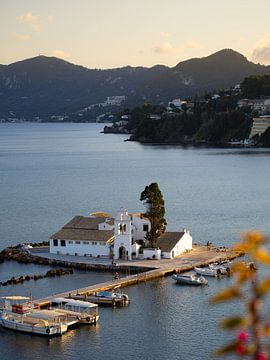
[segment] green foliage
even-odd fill
[[[145,142],[160,143],[180,143],[204,141],[210,144],[217,144],[227,142],[233,139],[242,140],[248,137],[250,130],[251,122],[251,118],[241,111],[219,112],[214,111],[210,104],[199,105],[197,104],[194,109],[194,114],[185,113],[170,115],[165,115],[159,120],[151,120],[144,115],[140,117],[140,121],[135,129],[134,134],[135,139]]]
[[[263,96],[269,96],[270,94],[270,75],[256,75],[258,76],[253,75],[255,76],[246,77],[242,83],[241,86],[242,92],[244,97],[252,99],[253,98],[257,98]]]
[[[266,147],[270,147],[270,127],[268,127],[268,129],[261,135],[260,142],[262,146]]]
[[[150,231],[146,234],[146,238],[150,243],[151,247],[155,247],[156,242],[160,235],[164,233],[167,225],[165,218],[165,211],[163,195],[162,194],[157,183],[152,183],[148,186],[146,186],[140,197],[140,201],[142,201],[146,208],[145,216],[150,220],[151,226]]]

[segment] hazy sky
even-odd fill
[[[151,66],[155,64],[162,64],[173,66],[183,60],[193,57],[202,57],[224,48],[231,48],[240,52],[255,62],[270,64],[270,0],[149,0],[0,0],[0,64],[7,64],[40,54],[60,57],[74,63],[80,64],[92,68],[108,68],[129,65]]]

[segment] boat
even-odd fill
[[[213,268],[206,267],[202,268],[198,267],[194,267],[194,271],[199,275],[207,276],[212,277],[217,277],[221,274],[219,274],[219,270],[217,270]]]
[[[111,291],[102,291],[93,293],[85,294],[77,294],[72,296],[73,299],[78,299],[86,301],[89,301],[96,304],[105,305],[117,306],[118,305],[125,305],[129,303],[129,299],[128,295],[123,293],[120,289],[120,285],[118,285]]]
[[[12,296],[2,297],[5,303],[4,307],[2,309],[0,317],[0,324],[5,328],[38,335],[43,335],[49,337],[64,334],[68,328],[66,315],[62,313],[54,311],[34,309],[32,305],[29,305],[30,298],[26,297]],[[28,300],[28,304],[24,302]]]
[[[202,276],[199,276],[194,274],[188,275],[183,275],[175,274],[171,277],[176,281],[177,284],[190,285],[198,286],[208,284],[207,280]]]
[[[226,262],[221,264],[217,263],[209,264],[209,268],[216,271],[218,275],[226,275],[230,274],[230,266],[229,262]]]
[[[70,318],[74,317],[79,320],[80,323],[89,324],[96,324],[99,319],[98,310],[98,305],[93,303],[79,300],[72,299],[68,299],[63,297],[53,298],[51,302],[52,306],[58,311],[67,314]]]

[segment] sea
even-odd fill
[[[195,243],[205,244],[209,241],[218,246],[228,246],[238,241],[244,232],[258,229],[266,234],[270,235],[270,197],[270,149],[254,148],[200,148],[164,145],[145,145],[135,142],[126,142],[128,135],[101,134],[104,124],[46,123],[10,123],[0,125],[0,251],[8,246],[23,243],[45,241],[75,215],[86,215],[98,211],[109,212],[114,216],[122,206],[130,212],[144,212],[144,206],[140,201],[140,193],[152,182],[158,182],[165,201],[167,229],[171,231],[182,231],[183,227],[189,229]],[[83,326],[73,329],[63,336],[50,339],[17,333],[0,328],[1,360],[43,360],[48,359],[69,360],[73,359],[114,360],[148,359],[197,360],[212,359],[215,350],[235,336],[219,328],[219,321],[224,317],[238,312],[242,305],[234,302],[220,305],[212,305],[210,299],[218,291],[231,284],[231,279],[210,279],[208,286],[200,288],[177,286],[170,277],[125,288],[131,300],[130,305],[122,308],[100,308],[100,320],[97,326]],[[38,298],[112,279],[111,272],[90,272],[76,271],[73,275],[52,279],[31,280],[19,285],[0,287],[0,296],[11,295],[23,295]],[[47,273],[49,266],[25,265],[8,261],[0,264],[0,282],[13,276]]]

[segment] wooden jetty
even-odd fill
[[[236,258],[244,255],[244,253],[231,248],[216,248],[214,247],[210,249],[206,246],[194,246],[193,250],[180,256],[178,259],[146,260],[121,263],[121,269],[124,265],[128,269],[129,264],[138,268],[138,273],[124,277],[120,279],[104,282],[79,289],[75,289],[59,294],[55,294],[46,298],[35,300],[34,302],[38,304],[42,307],[48,306],[50,304],[53,297],[69,297],[76,296],[76,294],[88,295],[92,293],[112,290],[117,286],[125,287],[137,284],[143,282],[149,281],[176,273],[180,273],[192,270],[195,267],[206,266],[211,263],[218,261],[232,260]],[[145,268],[149,266],[149,271],[140,272],[141,267]]]

